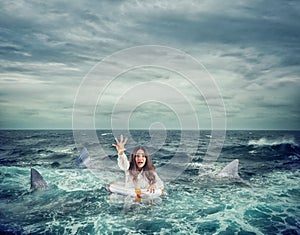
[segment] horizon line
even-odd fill
[[[254,129],[248,128],[239,129],[237,128],[232,128],[230,129],[214,129],[214,131],[300,131],[300,129],[260,129],[252,128]],[[64,131],[62,130],[69,131],[74,131],[74,129],[70,128],[0,128],[0,131],[18,130],[22,131],[23,130],[44,130],[55,131],[59,130]],[[168,129],[152,129],[150,130],[161,131],[169,130],[180,131],[213,131],[213,130],[208,128],[198,129],[182,129],[170,128]],[[94,131],[92,130],[101,131],[112,131],[112,129],[108,128],[98,128],[96,129],[76,129],[76,131]],[[139,130],[146,131],[150,129],[140,128],[131,128],[130,130]],[[129,130],[125,129],[118,128],[113,130],[119,131]]]

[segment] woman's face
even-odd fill
[[[136,154],[135,157],[135,161],[138,168],[140,170],[144,167],[146,163],[146,159],[144,151],[141,149],[139,149]]]

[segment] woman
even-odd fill
[[[120,136],[120,141],[115,137],[116,143],[112,145],[116,147],[118,154],[118,164],[120,168],[125,171],[126,177],[126,187],[135,188],[147,189],[150,193],[154,193],[156,189],[163,189],[164,186],[162,180],[160,179],[155,171],[155,168],[151,160],[151,158],[148,152],[144,147],[140,146],[137,147],[131,152],[129,162],[125,153],[125,145],[128,139],[129,138],[123,139],[123,135]]]

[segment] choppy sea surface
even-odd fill
[[[186,150],[188,162],[184,162],[186,168],[175,178],[164,183],[167,194],[158,199],[141,202],[130,201],[123,197],[114,197],[105,189],[110,183],[124,178],[124,173],[116,168],[117,162],[115,149],[111,146],[114,141],[114,137],[110,130],[98,130],[97,134],[102,151],[102,165],[96,173],[90,168],[78,167],[75,163],[81,151],[75,144],[72,130],[1,130],[0,135],[0,234],[240,234],[300,234],[300,131],[227,131],[224,145],[218,158],[208,163],[203,161],[211,136],[210,131],[199,131],[199,138],[190,140]],[[158,169],[172,159],[182,141],[181,131],[168,130],[160,147],[151,146],[153,162]],[[239,179],[222,179],[215,177],[223,167],[234,159],[239,159]],[[38,170],[50,186],[50,190],[30,191],[30,168]],[[130,132],[132,139],[146,146],[151,137],[148,131],[136,130]],[[91,159],[99,157],[95,143],[85,143]],[[128,142],[129,150],[133,143]],[[197,151],[188,151],[194,147]],[[189,135],[184,135],[187,140]]]

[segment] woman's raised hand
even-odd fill
[[[118,152],[118,155],[123,155],[125,150],[126,150],[125,145],[127,143],[128,139],[127,136],[124,141],[124,139],[122,134],[121,134],[120,138],[120,142],[115,136],[116,144],[112,144],[112,146],[115,146]]]

